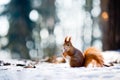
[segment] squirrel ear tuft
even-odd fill
[[[71,41],[71,35],[69,38],[69,41]]]
[[[68,35],[67,37],[66,35],[64,42],[67,42]]]
[[[70,42],[71,41],[71,37],[67,37],[69,36],[65,37],[65,42]]]

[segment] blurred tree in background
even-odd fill
[[[35,48],[37,51],[37,55],[40,59],[40,57],[42,58],[48,56],[53,56],[56,52],[57,47],[56,46],[54,33],[52,32],[54,32],[55,22],[55,15],[56,17],[55,10],[55,0],[31,0],[32,6],[33,10],[31,11],[31,16],[33,12],[33,16],[35,13],[33,11],[35,11],[38,15],[39,16],[35,18],[37,19],[32,19],[32,16],[31,19],[34,23],[35,22],[36,25],[34,29],[33,30],[33,34],[35,41]]]
[[[120,13],[120,5],[119,7],[120,1],[118,0],[101,0],[101,5],[103,14],[102,12],[102,25],[103,23],[102,27],[103,25],[102,30],[102,35],[103,33],[102,37],[103,35],[102,39],[103,45],[103,50],[119,50],[120,48],[120,15],[119,17]]]
[[[7,36],[9,41],[8,45],[3,48],[9,48],[12,52],[13,56],[14,54],[18,55],[18,52],[21,58],[29,59],[30,57],[28,49],[26,46],[26,43],[28,40],[33,41],[32,35],[33,23],[30,21],[29,16],[29,12],[31,11],[31,7],[30,0],[11,0],[11,2],[7,5],[5,5],[6,7],[5,11],[1,14],[3,15],[7,15],[8,17],[10,26],[9,31]]]
[[[109,29],[108,27],[108,33],[109,37],[106,39],[109,39],[105,42],[108,42],[107,47],[108,45],[108,50],[115,50],[120,49],[120,1],[118,0],[110,0],[108,4],[108,12],[109,18],[108,25]]]

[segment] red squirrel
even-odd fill
[[[85,52],[83,53],[72,45],[71,41],[71,37],[66,37],[64,41],[63,48],[64,46],[64,49],[63,54],[62,54],[65,60],[67,60],[67,57],[69,59],[69,63],[71,67],[90,67],[88,66],[95,67],[102,67],[104,62],[103,63],[103,58],[99,50],[94,47],[91,47],[85,50]]]
[[[67,57],[69,59],[69,63],[71,67],[82,67],[83,66],[84,58],[84,57],[81,51],[77,49],[72,45],[71,41],[71,37],[66,37],[64,41],[63,47],[64,47],[63,57],[64,57],[67,62]]]

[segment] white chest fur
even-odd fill
[[[68,56],[63,56],[67,64],[71,63],[70,62],[71,57],[67,55]]]

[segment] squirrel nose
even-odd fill
[[[63,51],[67,50],[65,49],[67,48],[63,47]]]
[[[63,52],[67,49],[64,47],[63,50]]]
[[[63,50],[66,51],[67,51],[68,48],[66,47],[65,46]]]

